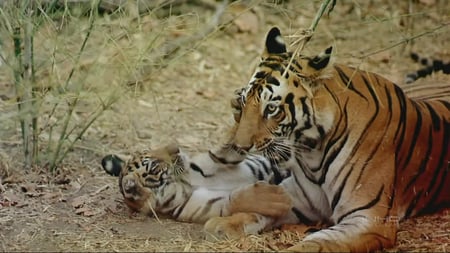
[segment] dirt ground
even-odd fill
[[[2,166],[8,165],[9,176],[3,176],[4,191],[0,190],[0,250],[5,251],[277,251],[289,247],[303,235],[278,230],[233,241],[205,241],[201,225],[175,222],[167,219],[160,220],[129,213],[123,202],[119,192],[117,179],[106,175],[101,168],[100,161],[104,155],[113,153],[127,155],[134,151],[174,141],[190,152],[204,151],[219,143],[233,122],[229,102],[234,90],[245,85],[258,58],[266,31],[274,25],[279,26],[285,35],[291,35],[300,29],[309,27],[321,1],[289,1],[276,5],[271,1],[234,1],[221,19],[235,17],[231,23],[200,40],[193,39],[182,44],[178,54],[165,65],[157,64],[154,55],[163,45],[206,29],[215,12],[213,8],[197,5],[184,6],[182,14],[164,15],[147,15],[140,18],[105,16],[99,17],[95,31],[87,46],[72,86],[82,83],[84,97],[73,117],[73,122],[82,122],[98,102],[98,98],[118,88],[121,98],[99,117],[70,152],[55,174],[51,174],[44,165],[24,171],[19,124],[16,119],[16,108],[11,71],[4,64],[0,68],[0,150]],[[335,62],[346,63],[381,74],[402,85],[406,73],[420,67],[408,57],[411,50],[427,56],[449,57],[450,25],[450,1],[443,0],[399,1],[338,1],[334,11],[320,21],[316,34],[304,50],[304,54],[316,54],[332,44],[335,49]],[[87,18],[80,18],[56,28],[41,26],[36,35],[36,60],[44,66],[37,73],[40,84],[55,83],[69,74],[71,60],[59,60],[56,65],[57,71],[50,71],[46,50],[58,47],[70,52],[78,50],[83,38],[82,34],[88,23]],[[437,214],[413,219],[400,223],[396,248],[389,251],[450,251],[450,208]],[[44,118],[49,113],[51,99],[45,100],[40,111]],[[7,56],[12,49],[4,33],[2,52]],[[44,128],[41,142],[44,148],[49,137]],[[286,40],[291,43],[294,38],[287,36]],[[154,45],[148,50],[151,41],[156,41]],[[56,95],[48,94],[50,98],[57,99]]]

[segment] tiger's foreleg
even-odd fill
[[[366,167],[360,178],[356,177],[351,178],[357,183],[338,184],[326,183],[321,187],[327,195],[331,212],[327,219],[334,225],[327,228],[306,236],[303,240],[289,249],[290,251],[307,252],[370,252],[386,248],[390,248],[395,244],[396,238],[396,233],[399,221],[395,211],[396,207],[395,201],[391,206],[392,194],[394,185],[388,182],[393,182],[393,171],[385,168],[392,168],[392,160],[387,156],[373,158],[373,164],[378,167]],[[313,209],[323,209],[323,206],[317,206],[318,201],[311,201],[315,207]],[[295,176],[299,176],[298,181],[305,179],[298,170]],[[301,199],[308,198],[312,200],[312,194],[299,198]],[[301,188],[306,182],[302,182],[301,184],[297,184],[297,188]],[[342,194],[337,195],[338,189],[342,187]],[[374,171],[374,168],[378,168],[378,173],[369,173]],[[329,171],[331,176],[336,171]],[[349,168],[343,168],[344,171]]]
[[[252,212],[271,217],[283,217],[289,212],[292,206],[292,201],[289,195],[281,186],[273,185],[263,182],[259,182],[241,187],[233,191],[230,195],[230,213],[247,212]]]
[[[271,228],[275,220],[289,212],[292,205],[290,197],[282,187],[275,185],[271,185],[264,182],[257,182],[257,183],[246,185],[232,191],[229,197],[228,209],[231,215],[224,217],[214,217],[210,219],[205,223],[204,228],[208,238],[226,238],[230,239],[239,237],[250,234],[257,234],[267,229]]]

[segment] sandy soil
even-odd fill
[[[0,194],[0,249],[4,251],[216,251],[283,250],[303,235],[275,231],[234,241],[206,242],[200,225],[175,222],[167,219],[156,219],[128,213],[119,193],[117,180],[105,174],[100,166],[101,157],[109,153],[128,154],[137,150],[170,142],[176,142],[191,152],[205,150],[220,142],[232,123],[229,102],[234,90],[246,84],[260,52],[265,32],[273,25],[281,27],[285,35],[293,34],[299,29],[309,26],[320,3],[316,1],[290,1],[281,6],[263,2],[253,6],[227,27],[213,33],[205,39],[182,45],[181,54],[165,66],[155,64],[152,52],[144,50],[153,39],[160,45],[203,29],[215,11],[201,6],[189,6],[182,15],[163,17],[151,15],[138,19],[110,16],[98,18],[97,27],[82,59],[78,75],[70,85],[83,84],[83,99],[74,116],[74,122],[82,122],[98,102],[97,98],[114,89],[120,89],[120,99],[101,115],[69,154],[55,174],[51,174],[45,166],[38,166],[27,171],[23,169],[23,163],[19,125],[15,119],[15,106],[11,75],[4,66],[0,68],[0,146],[2,163],[8,165],[10,175],[3,184],[5,191]],[[410,50],[429,56],[449,56],[448,42],[450,38],[450,26],[433,30],[449,20],[450,1],[415,1],[409,16],[407,1],[340,1],[330,16],[322,18],[316,33],[304,52],[314,54],[333,44],[338,62],[351,64],[383,75],[401,84],[406,73],[419,67],[408,58]],[[397,247],[392,251],[450,251],[450,211],[445,210],[437,214],[409,220],[400,224]],[[37,73],[41,83],[56,83],[69,72],[70,61],[58,61],[59,72],[46,71],[46,49],[52,48],[51,43],[67,43],[62,48],[69,52],[79,48],[83,37],[75,32],[87,28],[87,20],[82,18],[66,23],[59,31],[43,26],[36,35],[37,61],[44,63],[43,70]],[[370,56],[365,56],[427,31],[427,35]],[[233,6],[226,15],[235,14],[246,8]],[[42,115],[48,115],[49,99],[42,107]],[[5,38],[3,50],[6,56],[11,49]],[[125,85],[126,80],[144,80],[136,85]],[[44,129],[42,136],[43,148],[49,138]],[[61,41],[51,40],[57,32]]]

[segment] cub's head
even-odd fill
[[[268,158],[287,152],[293,144],[306,148],[314,148],[318,141],[331,126],[333,119],[327,116],[327,100],[318,94],[323,91],[322,82],[330,77],[329,65],[332,48],[328,48],[321,54],[311,57],[301,55],[293,57],[293,53],[288,51],[278,28],[274,27],[266,35],[265,47],[260,62],[247,86],[235,92],[236,96],[231,103],[235,110],[234,117],[236,121],[229,144],[238,150],[263,153]]]
[[[184,186],[186,182],[184,178],[185,174],[183,159],[183,155],[175,145],[169,145],[162,148],[143,152],[137,152],[126,162],[115,155],[108,155],[103,158],[101,162],[104,169],[108,174],[119,177],[119,184],[120,190],[128,207],[133,210],[141,212],[145,214],[152,214],[153,212],[164,213],[166,208],[171,208],[167,205],[172,204],[167,201],[178,188]]]

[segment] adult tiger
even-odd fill
[[[235,158],[243,159],[238,161],[229,161],[217,160],[218,153],[211,151],[190,156],[181,150],[175,145],[170,144],[161,148],[134,153],[128,162],[116,155],[107,155],[102,160],[102,166],[108,174],[119,177],[119,187],[127,206],[131,209],[145,214],[166,216],[179,221],[203,223],[212,217],[225,216],[230,215],[232,208],[229,204],[230,199],[235,190],[239,191],[247,185],[261,181],[276,184],[290,175],[290,171],[285,169],[279,170],[277,164],[261,156],[255,155],[243,156],[237,153]],[[249,234],[255,234],[270,226],[274,222],[269,216],[240,214],[234,219],[246,219],[247,224],[252,224],[239,231],[235,231],[234,235]],[[265,190],[275,190],[266,185]],[[264,186],[259,183],[254,185],[260,188]]]
[[[289,250],[302,251],[347,251],[360,252],[392,247],[396,241],[397,221],[420,214],[433,211],[450,203],[449,143],[450,127],[450,102],[409,99],[397,85],[378,75],[346,66],[329,64],[332,48],[325,49],[325,53],[314,57],[296,56],[287,51],[278,28],[272,28],[266,37],[265,48],[261,60],[248,85],[237,92],[237,97],[232,101],[236,122],[228,144],[238,152],[261,153],[266,156],[276,154],[281,150],[292,149],[294,153],[290,160],[294,166],[291,177],[283,181],[281,185],[291,197],[293,204],[291,211],[283,218],[296,216],[300,222],[318,222],[327,223],[331,226],[307,236]],[[245,195],[247,199],[234,198],[235,203],[241,202],[241,209],[235,211],[249,211],[266,212],[252,200],[260,197],[255,191]],[[229,217],[219,217],[208,221],[207,226],[208,232],[223,231],[228,225]]]

